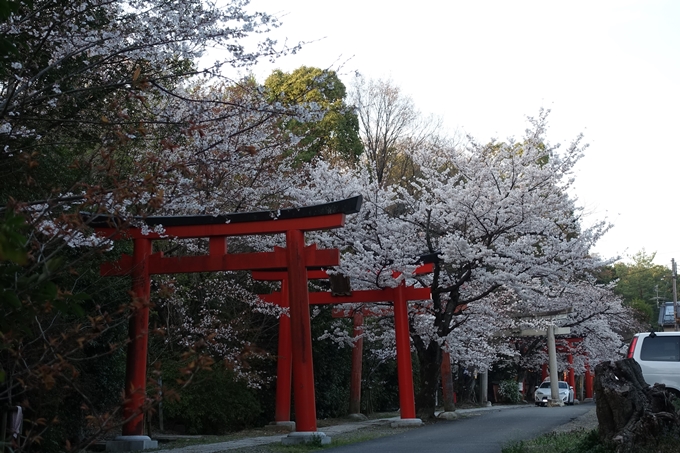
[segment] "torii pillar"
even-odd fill
[[[142,435],[144,415],[143,411],[138,410],[144,406],[146,395],[146,372],[148,341],[148,330],[150,291],[149,259],[152,249],[151,239],[134,239],[133,261],[139,264],[132,269],[132,290],[134,295],[133,312],[129,322],[129,341],[127,349],[126,366],[126,383],[125,394],[128,401],[124,406],[123,417],[127,431]],[[146,445],[144,438],[141,442]]]

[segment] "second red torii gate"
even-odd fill
[[[391,288],[352,291],[352,295],[336,296],[329,292],[309,292],[309,304],[338,304],[392,302],[395,321],[395,332],[397,356],[398,379],[400,392],[400,417],[403,424],[422,423],[416,416],[410,348],[407,302],[411,300],[430,300],[430,289],[407,286],[402,281],[398,286]],[[280,423],[290,422],[290,386],[287,382],[287,378],[290,374],[286,367],[286,357],[289,356],[291,342],[286,338],[289,329],[285,316],[280,319],[279,350],[279,359],[277,373],[277,401],[275,422]],[[264,300],[285,307],[288,302],[284,296],[287,277],[285,273],[271,272],[253,272],[253,278],[257,280],[282,281],[282,292],[259,296]],[[432,272],[433,265],[429,263],[417,267],[415,274],[421,274]],[[308,278],[329,278],[323,271],[310,272]]]

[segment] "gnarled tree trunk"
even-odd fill
[[[438,387],[441,370],[441,349],[437,343],[433,341],[429,343],[427,347],[424,347],[423,342],[418,338],[414,342],[416,346],[417,355],[419,362],[420,389],[415,396],[415,400],[417,416],[423,420],[426,420],[435,418],[435,397]]]
[[[663,434],[678,435],[680,431],[680,421],[672,403],[674,396],[662,383],[650,386],[645,382],[639,364],[632,359],[626,359],[613,362],[603,362],[595,368],[595,381],[596,411],[598,419],[600,440],[615,443],[619,452],[631,452],[644,445],[653,446]]]

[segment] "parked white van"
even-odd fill
[[[680,332],[648,332],[646,333],[639,333],[634,336],[629,346],[627,357],[632,358],[640,365],[644,379],[648,384],[663,383],[670,390],[680,396]]]

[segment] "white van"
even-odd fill
[[[680,396],[680,332],[648,332],[646,333],[639,333],[634,336],[629,347],[627,357],[632,358],[640,365],[644,379],[648,384],[663,383],[670,390]]]

